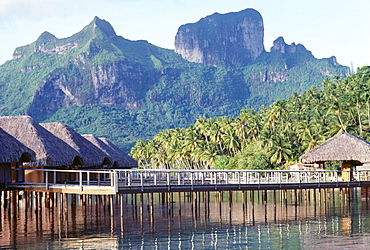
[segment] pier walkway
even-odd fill
[[[7,190],[16,189],[21,189],[26,191],[53,192],[77,194],[114,194],[172,192],[226,191],[243,190],[273,190],[296,189],[333,188],[364,187],[370,187],[370,171],[343,171],[337,170],[298,171],[276,170],[158,170],[68,170],[26,169],[42,176],[45,182],[16,182],[6,184]],[[24,171],[24,169],[16,169],[15,171]]]

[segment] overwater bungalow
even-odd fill
[[[39,124],[29,116],[5,116],[0,118],[0,128],[11,136],[18,140],[35,155],[34,161],[22,164],[21,165],[24,169],[24,181],[29,182],[44,182],[46,177],[43,172],[31,170],[35,168],[48,169],[86,169],[107,167],[111,169],[116,161],[115,167],[128,167],[137,166],[137,163],[132,159],[135,163],[126,164],[123,160],[127,155],[122,151],[116,155],[112,153],[107,153],[99,147],[67,126],[60,123],[47,123]],[[59,182],[76,180],[78,178],[75,174],[59,173],[56,180]],[[122,152],[122,156],[118,156]],[[49,176],[50,179],[54,177]]]
[[[2,129],[0,127],[0,139],[1,143],[0,150],[0,189],[5,187],[7,182],[16,181],[24,181],[24,171],[13,170],[10,175],[11,168],[18,168],[24,162],[36,161],[36,155],[34,151],[27,147],[12,136],[7,133]]]
[[[102,168],[103,166],[108,167],[112,165],[112,161],[107,153],[102,150],[96,146],[84,137],[78,133],[68,126],[58,122],[52,123],[41,123],[39,124],[50,132],[55,136],[62,140],[78,152],[79,157],[83,160],[82,164],[77,168]]]
[[[78,152],[62,140],[58,138],[36,122],[29,116],[7,116],[3,117],[0,117],[0,127],[5,131],[14,137],[26,146],[34,151],[36,155],[36,160],[22,165],[26,169],[36,168],[63,169],[71,168],[73,166],[79,166],[83,164],[83,159],[80,157]],[[41,172],[35,172],[31,170],[25,170],[25,182],[43,182],[45,177]]]
[[[102,137],[98,138],[91,134],[83,134],[82,136],[88,140],[101,150],[107,154],[113,162],[112,166],[114,167],[112,168],[125,168],[123,169],[139,167],[138,166],[138,164],[136,160],[135,160],[127,154],[122,150],[112,143],[107,139]]]
[[[356,166],[361,166],[361,165],[370,163],[370,143],[356,136],[346,132],[335,136],[329,139],[316,147],[300,157],[300,162],[304,164],[311,164],[313,163],[322,165],[328,161],[342,161],[342,177],[343,181],[347,181],[352,180],[352,176],[350,171]]]

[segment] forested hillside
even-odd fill
[[[69,37],[60,39],[48,32],[43,32],[35,42],[15,49],[13,59],[0,66],[0,115],[29,115],[39,122],[62,122],[81,133],[93,133],[97,136],[106,137],[127,152],[139,140],[151,138],[161,130],[189,126],[200,116],[216,118],[222,116],[237,117],[242,107],[259,109],[260,105],[270,105],[275,99],[286,99],[294,92],[301,93],[314,85],[320,88],[324,77],[338,76],[342,78],[349,75],[349,68],[337,63],[335,57],[320,59],[315,58],[310,51],[300,44],[287,45],[282,37],[275,40],[270,52],[265,51],[263,44],[263,28],[262,17],[253,10],[247,10],[236,13],[211,15],[195,26],[205,30],[215,23],[207,21],[217,17],[218,23],[224,23],[218,29],[212,29],[215,33],[201,35],[202,43],[210,45],[204,47],[210,55],[222,49],[228,52],[217,55],[217,65],[192,62],[188,61],[175,51],[161,48],[142,40],[132,41],[117,35],[112,26],[108,22],[97,17],[79,32]],[[188,43],[178,37],[177,42],[187,49]],[[255,55],[245,62],[243,58],[249,53]],[[215,44],[214,36],[221,38],[220,44]],[[231,39],[226,48],[223,42]],[[259,25],[257,30],[253,27],[256,21]],[[252,39],[258,33],[259,40]],[[249,36],[241,36],[240,32]]]
[[[131,155],[137,160],[142,167],[159,168],[172,168],[205,169],[220,168],[257,169],[278,168],[285,164],[296,161],[303,154],[322,142],[335,135],[346,131],[366,140],[370,140],[370,65],[358,70],[356,74],[349,76],[342,80],[337,77],[327,78],[322,82],[322,90],[313,87],[301,94],[294,93],[288,100],[278,100],[268,107],[262,106],[258,112],[253,109],[242,108],[239,116],[234,118],[230,117],[207,118],[201,117],[193,124],[186,128],[163,130],[151,140],[138,141],[131,151]]]

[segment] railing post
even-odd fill
[[[55,170],[53,173],[53,181],[55,185],[56,183],[56,179],[57,173]]]
[[[360,177],[360,171],[358,171],[356,170],[357,175],[357,179],[359,183],[359,187],[361,183],[359,182],[361,182]]]
[[[49,174],[48,176],[49,171],[46,171],[46,177],[45,175],[46,181],[45,179],[46,183],[46,190],[49,190],[49,179],[48,181],[49,177],[48,179]]]
[[[168,190],[170,190],[170,172],[167,171],[167,180]]]
[[[308,176],[306,171],[305,174],[305,183],[308,183]]]
[[[143,185],[144,185],[143,178],[143,172],[140,172],[140,180],[141,190],[142,192],[144,188]]]
[[[281,189],[282,185],[282,172],[279,172],[279,181],[278,179],[280,186]]]
[[[90,183],[90,171],[87,171],[87,184],[89,187]]]
[[[128,181],[127,185],[130,186],[131,186],[131,181],[132,171],[130,171],[128,172],[127,181]]]
[[[241,186],[240,183],[241,185],[240,180],[240,172],[237,172],[238,176],[238,188],[241,189]]]
[[[80,184],[80,190],[83,191],[83,187],[82,178],[82,171],[79,172],[79,176],[80,182],[79,181]]]
[[[195,189],[194,188],[194,179],[193,181],[194,177],[194,172],[191,172],[191,190]]]
[[[217,190],[217,185],[218,183],[217,184],[218,180],[217,175],[218,177],[217,172],[214,172],[215,178],[215,190]]]
[[[113,187],[114,187],[115,180],[114,179],[115,176],[113,171],[111,170],[110,174],[109,172],[110,180],[110,186]]]
[[[114,190],[116,194],[118,191],[118,186],[119,188],[118,181],[118,172],[116,171],[114,171]]]

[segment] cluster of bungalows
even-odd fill
[[[42,182],[46,180],[43,172],[31,170],[34,169],[119,169],[128,169],[137,167],[137,162],[132,158],[108,140],[104,138],[98,138],[91,134],[85,135],[81,135],[69,127],[61,123],[38,123],[29,116],[4,116],[0,118],[0,138],[1,142],[0,149],[0,188],[5,186],[7,182]],[[58,179],[68,178],[65,176],[58,176]]]

